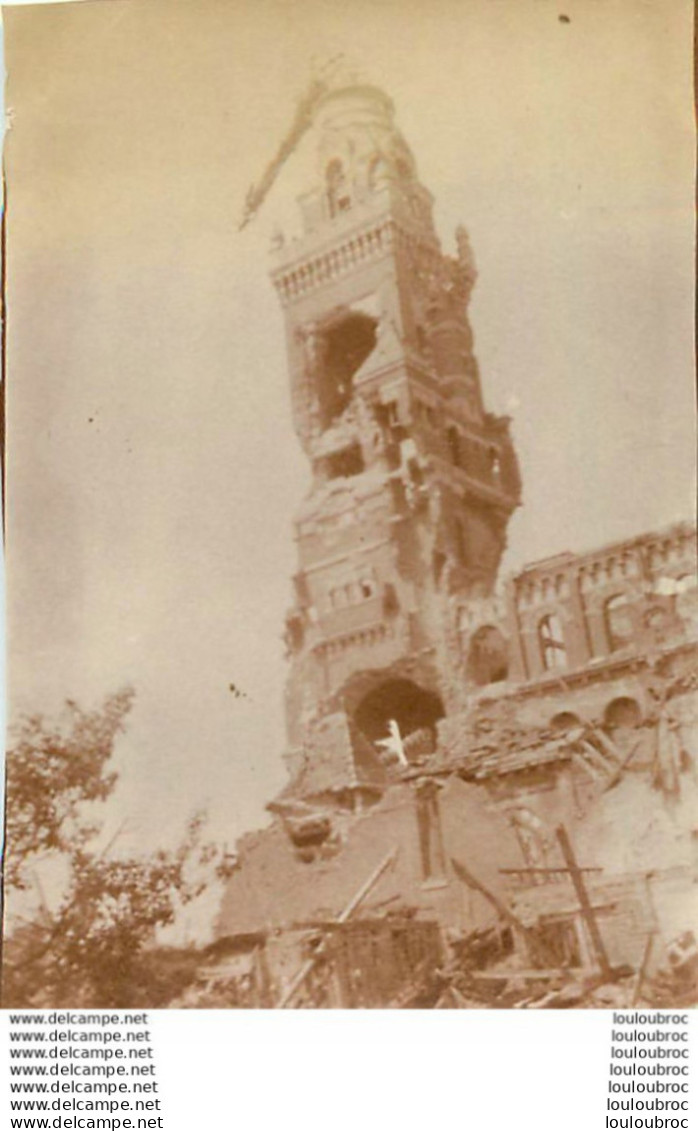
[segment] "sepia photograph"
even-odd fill
[[[3,1008],[455,1010],[685,1008],[698,1004],[698,609],[694,325],[695,157],[691,4],[684,0],[247,0],[88,0],[3,9],[5,71],[3,320],[7,707],[2,989]]]

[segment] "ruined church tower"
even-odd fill
[[[302,235],[292,242],[277,241],[272,279],[284,310],[294,424],[311,467],[312,484],[294,519],[299,562],[285,631],[291,666],[287,689],[288,759],[297,797],[360,801],[380,786],[382,767],[377,751],[394,719],[408,759],[433,748],[436,723],[444,712],[445,663],[444,611],[453,595],[480,599],[491,592],[505,545],[506,524],[519,499],[519,477],[507,420],[486,412],[467,310],[476,274],[467,234],[457,230],[455,257],[444,255],[434,228],[431,193],[419,182],[415,161],[395,122],[392,101],[377,87],[358,85],[332,90],[316,106],[312,131],[317,151],[317,182],[301,197]]]

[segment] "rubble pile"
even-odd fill
[[[495,1008],[569,1008],[695,996],[695,963],[688,940],[698,868],[698,600],[695,525],[685,522],[579,553],[559,552],[499,579],[509,520],[521,501],[521,480],[508,418],[488,411],[470,323],[470,301],[477,274],[466,229],[456,231],[455,256],[443,252],[433,219],[433,201],[383,90],[350,81],[312,89],[285,144],[292,148],[308,130],[317,138],[318,174],[300,198],[301,233],[294,241],[275,240],[272,279],[283,313],[294,425],[309,464],[310,486],[293,520],[298,563],[286,625],[289,670],[286,692],[288,786],[270,805],[271,826],[239,842],[216,926],[220,938],[265,934],[247,958],[257,1003],[280,1007]],[[283,146],[256,193],[260,201],[287,156]]]

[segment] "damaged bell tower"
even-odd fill
[[[285,633],[292,664],[286,693],[292,795],[309,800],[330,799],[353,806],[379,791],[385,771],[377,752],[382,748],[404,763],[433,749],[436,723],[442,715],[449,652],[444,641],[448,597],[486,597],[492,589],[504,548],[508,521],[519,500],[520,482],[507,420],[485,411],[467,309],[476,274],[466,231],[458,228],[456,257],[443,255],[432,218],[432,195],[418,180],[414,159],[395,123],[392,101],[377,87],[354,85],[328,91],[314,104],[312,119],[318,158],[317,184],[301,197],[302,235],[292,242],[276,241],[273,281],[284,309],[294,424],[312,470],[312,486],[294,520],[299,566]]]

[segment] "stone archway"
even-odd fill
[[[612,700],[607,706],[604,713],[604,728],[610,731],[619,730],[625,731],[635,729],[641,725],[643,715],[641,707],[637,700],[631,697],[622,696]]]
[[[390,678],[376,685],[363,696],[353,714],[354,723],[370,743],[374,744],[389,737],[391,720],[397,724],[404,747],[405,756],[410,760],[432,752],[436,746],[436,725],[445,712],[442,701],[436,693],[426,690],[408,678]]]
[[[493,625],[483,625],[472,635],[469,645],[466,671],[467,679],[478,687],[507,679],[509,658],[507,641],[499,629]]]

